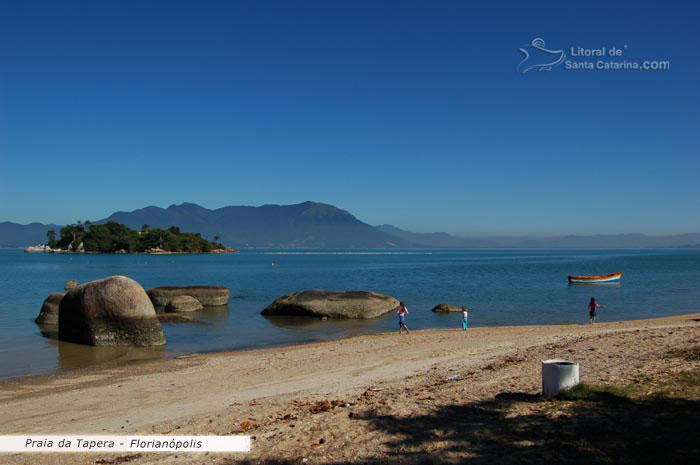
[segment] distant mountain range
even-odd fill
[[[225,245],[236,248],[486,248],[616,248],[700,247],[700,234],[687,234],[667,236],[650,236],[639,234],[534,237],[457,237],[444,232],[426,233],[408,232],[391,225],[372,226],[359,220],[348,212],[327,204],[311,201],[293,205],[231,206],[215,209],[208,209],[192,203],[185,203],[164,208],[151,206],[129,212],[117,212],[104,219],[93,222],[99,224],[112,220],[138,230],[145,224],[153,228],[167,228],[175,224],[184,232],[199,232],[208,240],[218,235]],[[61,225],[33,223],[27,225],[5,222],[0,224],[0,247],[24,247],[46,242],[46,233],[50,228],[58,233]]]
[[[165,209],[152,206],[130,212],[116,212],[101,222],[112,220],[138,229],[144,224],[159,228],[177,225],[182,231],[200,232],[206,239],[218,234],[223,244],[237,248],[368,248],[409,247],[413,245],[407,241],[387,234],[359,220],[346,211],[327,204],[311,202],[294,205],[232,206],[211,210],[192,203],[171,206]]]
[[[0,222],[0,248],[7,248],[26,247],[32,245],[45,244],[47,241],[47,231],[53,229],[57,234],[62,226],[51,224],[32,223],[25,225],[9,222]]]

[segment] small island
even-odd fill
[[[54,230],[48,230],[47,235],[48,243],[26,248],[24,252],[47,253],[83,253],[128,254],[138,253],[149,254],[222,254],[237,253],[238,251],[227,247],[220,243],[219,237],[215,236],[213,242],[203,238],[200,233],[191,233],[181,232],[178,226],[172,226],[167,229],[151,228],[145,223],[139,232],[114,221],[110,221],[104,224],[94,224],[89,221],[83,222],[79,220],[75,224],[66,226],[60,229],[58,239]]]

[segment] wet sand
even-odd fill
[[[616,374],[609,366],[625,366],[648,351],[700,339],[700,313],[655,319],[582,325],[523,326],[453,330],[423,330],[400,336],[395,333],[374,334],[327,342],[240,352],[197,355],[109,367],[89,368],[62,373],[21,378],[0,383],[0,434],[236,434],[249,427],[248,434],[255,435],[252,452],[245,457],[255,459],[309,457],[310,463],[337,460],[355,461],[385,449],[388,440],[362,422],[352,421],[352,411],[361,407],[364,398],[383,398],[400,415],[413,415],[436,400],[421,402],[409,394],[415,390],[427,399],[431,396],[424,387],[437,380],[459,381],[453,393],[464,402],[494,395],[505,387],[531,392],[539,391],[539,361],[545,358],[568,358],[582,362],[582,379],[603,381]],[[161,453],[128,458],[133,463],[228,463],[242,455],[203,454]],[[116,454],[19,454],[2,457],[4,463],[93,463],[102,456],[114,461]],[[397,402],[393,393],[412,402]],[[322,402],[336,400],[337,408]]]

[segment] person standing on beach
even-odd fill
[[[467,329],[467,319],[469,316],[469,307],[468,309],[466,305],[462,308],[462,331],[466,331]]]
[[[409,313],[404,303],[405,302],[400,302],[399,308],[398,309],[397,314],[399,318],[399,334],[401,334],[403,328],[404,329],[405,329],[407,334],[409,333],[408,326],[407,328],[406,321],[406,316]]]
[[[591,298],[588,305],[590,320],[589,319],[589,324],[591,324],[595,323],[596,315],[596,310],[598,307],[602,307],[602,305],[598,304],[595,298],[591,296]]]

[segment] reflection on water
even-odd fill
[[[568,282],[569,286],[591,286],[598,287],[596,286],[613,287],[621,287],[621,282],[617,281],[619,282],[601,282],[597,283],[593,282]]]
[[[372,333],[389,331],[393,330],[392,324],[397,317],[393,312],[372,319],[351,319],[329,318],[325,319],[309,316],[260,315],[267,323],[288,335],[288,343],[323,341]]]
[[[155,307],[157,314],[161,314],[180,315],[192,318],[195,322],[213,325],[220,324],[227,324],[229,316],[229,306],[227,304],[220,306],[208,306],[199,311],[183,312],[170,313],[165,311],[165,307],[159,306]]]
[[[58,362],[58,369],[73,369],[106,364],[122,364],[141,361],[164,359],[166,354],[165,347],[142,348],[138,347],[98,347],[59,341],[58,325],[37,325],[42,336],[49,340],[47,345],[57,348]],[[229,305],[210,306],[196,312],[187,312],[182,314],[192,317],[196,322],[212,325],[224,325],[228,322]],[[162,307],[157,309],[157,313],[164,313]]]
[[[204,307],[204,309],[198,312],[192,312],[193,318],[201,323],[223,325],[227,324],[229,315],[229,305],[223,305],[221,306],[210,306]]]
[[[144,348],[136,347],[96,347],[71,343],[57,340],[59,369],[72,369],[109,363],[120,364],[131,362],[164,359],[165,357],[165,347]]]
[[[320,330],[347,331],[362,332],[377,326],[377,322],[390,317],[386,315],[375,319],[349,319],[331,318],[325,319],[309,316],[302,316],[262,315],[265,320],[276,327],[291,330]]]
[[[62,341],[58,339],[58,325],[37,325],[42,336],[48,339],[48,345],[57,349],[58,361],[58,369],[75,369],[109,363],[115,363],[119,364],[140,361],[165,359],[165,347],[149,347],[145,348],[139,347],[97,347]]]

